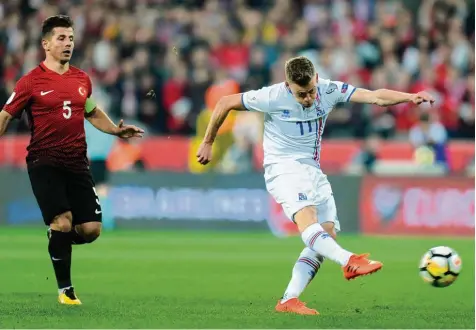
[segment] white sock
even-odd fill
[[[66,290],[72,287],[73,286],[69,286],[67,287],[63,287],[65,288],[58,289],[58,294],[60,295],[61,294]]]
[[[317,253],[325,257],[338,263],[342,266],[344,266],[347,264],[350,257],[353,253],[349,252],[338,245],[334,239],[324,230],[320,224],[314,223],[304,230],[301,235],[302,239],[307,246]]]
[[[306,246],[301,253],[294,266],[292,271],[292,275],[291,279],[281,300],[281,303],[284,303],[290,299],[299,297],[306,287],[314,277],[319,269],[324,259],[322,256],[318,255],[314,251],[307,247]]]

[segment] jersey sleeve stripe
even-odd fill
[[[357,88],[355,86],[354,88],[347,98],[346,101],[347,102],[349,102],[350,99],[354,92],[355,92]]]
[[[241,101],[243,105],[247,111],[251,111],[247,106],[245,102],[244,95],[244,93],[242,93],[241,96]]]

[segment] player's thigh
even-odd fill
[[[302,174],[296,173],[287,173],[285,174],[278,175],[270,179],[266,180],[266,186],[269,193],[270,193],[277,203],[281,205],[285,214],[290,220],[294,221],[294,215],[300,210],[308,206],[313,205],[313,200],[309,198],[312,187]]]
[[[90,172],[83,172],[81,173],[71,173],[68,175],[67,186],[67,194],[73,216],[73,225],[79,225],[90,222],[102,222],[102,211],[99,199],[96,192],[94,181]]]
[[[296,224],[301,232],[312,224],[317,222],[317,215],[316,206],[319,202],[319,198],[316,198],[315,188],[299,174],[287,174],[276,177],[274,180],[267,182],[267,189],[276,201],[281,205],[284,212],[288,218]]]
[[[273,175],[272,170],[268,170],[266,181],[267,190],[282,207],[284,212],[289,219],[297,223],[300,229],[304,229],[308,226],[318,221],[317,206],[322,204],[332,197],[332,192],[329,182],[318,186],[319,179],[317,173],[318,169],[302,164],[297,164],[288,168],[281,168],[280,171],[285,173]]]
[[[53,220],[58,216],[66,213],[72,209],[67,197],[67,189],[66,182],[64,178],[64,174],[62,170],[51,166],[39,166],[28,170],[31,186],[46,225],[50,225]]]

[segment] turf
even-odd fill
[[[342,245],[358,252],[372,252],[372,257],[384,261],[384,269],[377,274],[349,282],[345,281],[338,266],[327,261],[301,298],[322,313],[319,317],[275,313],[273,307],[286,286],[293,264],[303,245],[299,238],[277,239],[266,233],[165,232],[122,231],[106,232],[95,244],[73,248],[73,279],[83,306],[61,306],[56,303],[56,287],[47,253],[45,231],[41,229],[0,227],[0,327],[5,328],[474,328],[474,240],[438,238],[387,238],[343,236],[339,240]],[[422,254],[430,247],[443,244],[451,246],[459,252],[463,260],[463,271],[457,281],[449,288],[434,288],[426,284],[419,278],[417,264]]]

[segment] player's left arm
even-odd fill
[[[361,88],[356,88],[350,96],[349,101],[351,102],[360,103],[373,104],[384,107],[385,106],[390,106],[398,104],[403,103],[411,102],[418,105],[422,103],[428,102],[432,105],[435,101],[434,98],[428,93],[423,91],[415,94],[401,92],[393,90],[385,89],[379,89],[373,91]]]
[[[88,88],[88,97],[85,104],[85,118],[95,127],[99,130],[105,133],[118,136],[118,137],[126,139],[134,137],[143,137],[144,130],[133,125],[125,125],[122,118],[117,126],[116,126],[106,113],[99,108],[96,103],[92,98],[92,82],[89,76],[86,76],[86,81]]]
[[[118,136],[118,137],[127,139],[134,137],[143,137],[144,130],[133,125],[125,125],[122,119],[120,121],[118,125],[114,124],[114,123],[104,111],[100,109],[94,101],[89,97],[86,102],[85,109],[85,118],[95,127],[99,130],[105,133]]]

